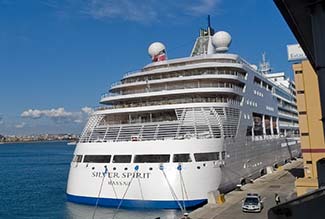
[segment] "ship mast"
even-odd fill
[[[208,18],[208,24],[207,31],[209,36],[212,36],[214,34],[214,30],[211,26],[210,16],[209,14],[207,20]]]

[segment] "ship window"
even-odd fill
[[[273,134],[276,135],[278,134],[277,128],[273,128]]]
[[[111,155],[85,155],[84,160],[83,162],[86,163],[109,163],[111,159]]]
[[[252,136],[252,126],[248,126],[247,128],[246,135],[247,136]]]
[[[165,163],[169,162],[170,158],[170,155],[162,154],[151,154],[149,155],[136,155],[134,159],[134,163]]]
[[[130,163],[131,161],[132,155],[116,155],[113,157],[113,161],[111,162],[116,163]]]
[[[192,162],[191,157],[190,159],[190,154],[174,154],[173,157],[173,162]]]
[[[254,129],[254,136],[259,136],[263,135],[262,117],[262,115],[254,113],[253,113]]]
[[[225,160],[226,152],[224,151],[222,151],[221,156],[222,160]]]
[[[198,162],[202,161],[206,161],[219,160],[219,152],[212,152],[210,153],[195,153],[194,156],[196,161]]]
[[[75,155],[72,162],[75,162],[80,163],[82,160],[82,155]]]

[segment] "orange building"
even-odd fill
[[[302,61],[301,63],[292,65],[295,75],[295,80],[297,95],[297,103],[299,114],[299,125],[301,137],[301,146],[304,162],[304,169],[305,177],[296,180],[296,187],[298,196],[319,188],[323,184],[325,172],[324,170],[325,156],[325,148],[323,127],[321,119],[322,117],[318,82],[318,78],[309,61]]]

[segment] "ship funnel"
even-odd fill
[[[228,51],[230,45],[232,40],[231,35],[227,32],[223,31],[219,31],[215,33],[212,38],[212,43],[216,49],[217,52],[223,53]]]
[[[149,46],[148,51],[149,55],[150,55],[153,62],[163,61],[167,59],[165,45],[160,42],[154,42]]]

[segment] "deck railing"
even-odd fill
[[[119,81],[112,84],[111,87],[112,88],[121,84],[126,84],[140,82],[146,82],[150,83],[150,81],[154,80],[167,79],[171,79],[175,78],[192,76],[203,75],[232,75],[236,76],[240,79],[245,79],[245,73],[242,73],[235,70],[225,69],[214,69],[210,68],[212,69],[201,69],[176,71],[172,72],[167,72],[157,73],[150,75],[146,75],[133,78],[129,78],[122,80],[124,81]]]
[[[196,103],[227,103],[236,105],[240,105],[242,99],[238,98],[228,97],[204,97],[206,98],[200,97],[186,97],[184,98],[166,99],[166,98],[159,100],[150,100],[142,102],[139,101],[135,102],[126,103],[120,104],[116,104],[108,106],[98,108],[97,110],[114,109],[126,108],[135,107],[157,106],[162,105],[181,104]]]
[[[194,108],[176,109],[177,120],[172,121],[136,123],[132,124],[120,124],[110,125],[109,122],[104,119],[106,115],[93,115],[89,120],[84,130],[80,139],[80,142],[103,142],[136,141],[159,140],[178,139],[176,140],[195,138],[199,139],[206,138],[220,138],[224,136],[230,137],[236,135],[239,118],[239,110],[231,108],[217,108],[209,107],[200,108]]]
[[[208,83],[204,82],[195,82],[197,83],[178,84],[180,85],[174,84],[170,85],[166,84],[162,86],[154,86],[146,85],[148,86],[141,89],[128,89],[119,93],[113,93],[113,92],[106,94],[101,97],[113,96],[117,96],[131,94],[135,94],[152,92],[156,92],[170,90],[176,90],[202,88],[232,88],[237,92],[242,92],[243,88],[233,83],[225,82],[224,83],[218,82],[212,82]]]

